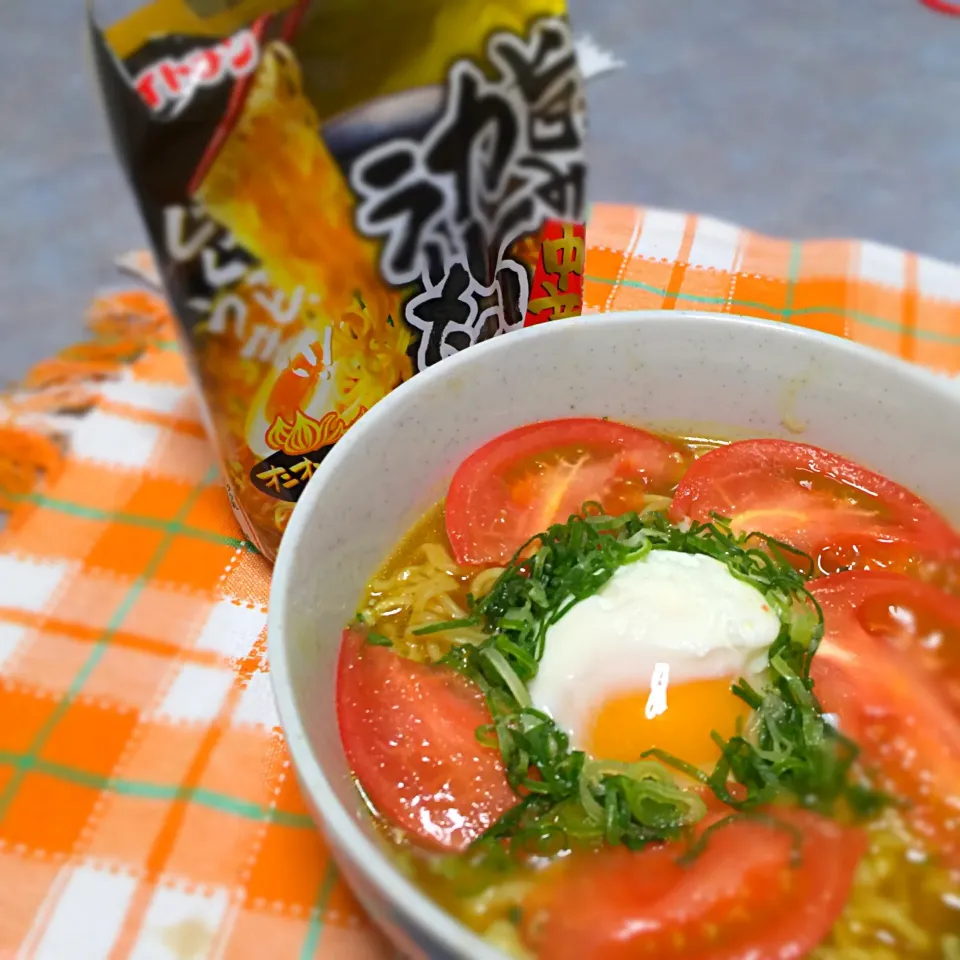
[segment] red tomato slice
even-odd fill
[[[933,684],[947,700],[960,721],[960,599],[931,585],[903,575],[886,571],[861,571],[835,575],[812,584],[812,591],[830,617],[827,627],[828,641],[851,649],[857,642],[868,644],[872,652],[877,642],[909,659],[913,671],[922,670],[924,682]]]
[[[704,521],[714,512],[732,519],[735,530],[764,532],[810,554],[824,574],[844,569],[905,568],[922,559],[943,562],[960,560],[960,536],[929,506],[905,488],[838,455],[808,445],[779,440],[760,439],[738,442],[709,452],[692,465],[677,488],[670,514],[675,521],[686,517]]]
[[[777,809],[775,816],[800,832],[799,863],[793,863],[795,837],[786,829],[756,820],[739,819],[714,831],[705,849],[689,866],[678,862],[679,846],[672,844],[637,852],[612,847],[570,864],[557,881],[534,893],[524,915],[528,941],[542,960],[635,960],[639,957],[678,960],[791,960],[805,955],[826,937],[847,900],[858,861],[866,849],[866,835],[806,811]]]
[[[349,765],[378,813],[431,846],[459,851],[478,837],[519,800],[508,783],[498,750],[481,745],[475,737],[476,728],[492,721],[481,692],[451,669],[415,663],[386,648],[365,644],[362,634],[348,629],[343,634],[337,679],[337,708],[340,734]]]
[[[836,575],[813,583],[811,591],[823,608],[826,633],[811,669],[816,693],[825,711],[838,717],[840,729],[860,744],[865,765],[879,773],[881,786],[912,803],[907,815],[914,829],[960,866],[960,619],[960,600],[926,584],[890,572],[858,572]]]
[[[455,473],[448,494],[445,511],[447,531],[456,559],[461,564],[505,563],[528,538],[579,511],[586,501],[599,501],[611,515],[642,507],[646,493],[669,494],[682,472],[684,454],[675,444],[642,430],[600,419],[581,418],[546,421],[514,429],[485,444],[466,459]]]

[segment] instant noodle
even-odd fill
[[[444,496],[396,543],[365,588],[341,639],[337,681],[337,724],[348,764],[385,849],[404,873],[447,911],[514,960],[909,960],[958,960],[960,943],[960,594],[946,572],[960,563],[960,533],[929,504],[896,482],[828,450],[785,440],[668,436],[606,418],[579,417],[533,422],[488,439],[455,468]],[[842,549],[848,570],[828,564]]]
[[[227,474],[232,502],[245,531],[272,559],[293,505],[326,453],[358,418],[409,376],[481,340],[527,325],[579,314],[583,273],[584,115],[581,83],[562,0],[420,0],[400,5],[384,0],[326,2],[267,0],[155,0],[103,31],[91,18],[91,36],[97,69],[116,148],[140,206],[166,291],[175,309]]]

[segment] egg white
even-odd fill
[[[529,689],[534,705],[550,715],[568,733],[575,748],[585,749],[590,719],[603,704],[615,697],[651,688],[646,715],[655,715],[669,704],[669,685],[697,680],[757,675],[766,665],[766,651],[779,632],[780,621],[758,589],[734,577],[723,563],[710,557],[656,549],[642,559],[620,568],[596,594],[578,603],[546,632],[544,655]]]

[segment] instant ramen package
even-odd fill
[[[118,155],[135,193],[227,473],[232,503],[247,534],[272,559],[294,504],[320,462],[351,425],[391,390],[416,373],[479,341],[532,324],[579,314],[583,271],[584,117],[582,86],[562,0],[154,0],[116,24],[102,25],[90,13],[94,58]]]

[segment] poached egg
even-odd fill
[[[740,677],[755,678],[766,666],[766,650],[779,634],[780,620],[758,589],[734,577],[723,563],[712,557],[655,549],[641,559],[620,568],[596,594],[579,602],[546,632],[544,652],[537,675],[529,687],[534,706],[548,713],[570,737],[572,745],[596,758],[632,762],[654,746],[702,768],[711,767],[720,754],[710,734],[712,730],[730,738],[750,710],[730,689]]]

